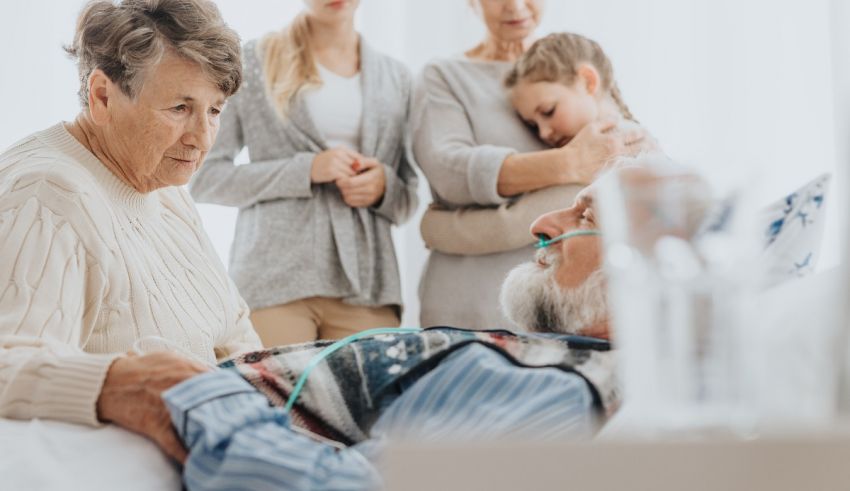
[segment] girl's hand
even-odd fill
[[[336,185],[340,189],[344,202],[351,207],[366,207],[373,206],[381,200],[385,192],[386,180],[384,166],[377,160],[373,158],[360,158],[359,163],[360,173],[352,177],[341,178],[336,181]]]
[[[355,162],[364,160],[364,157],[358,153],[345,147],[337,147],[320,153],[313,159],[310,176],[312,183],[323,183],[332,182],[347,178],[356,175],[355,171],[352,167]]]

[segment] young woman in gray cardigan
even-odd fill
[[[266,346],[342,337],[365,328],[399,326],[401,300],[399,272],[390,228],[408,219],[417,206],[416,176],[406,155],[405,134],[409,110],[411,78],[404,65],[371,49],[353,28],[353,16],[358,2],[325,5],[319,0],[310,0],[302,13],[284,30],[244,46],[244,85],[224,109],[218,141],[190,186],[195,200],[239,208],[229,272],[252,310],[253,325]],[[234,158],[247,146],[250,161],[247,165],[234,165]]]
[[[433,197],[432,210],[464,210],[466,224],[471,214],[485,213],[516,200],[534,200],[534,207],[542,213],[569,205],[581,185],[587,184],[627,136],[603,134],[604,126],[591,125],[566,145],[551,148],[526,127],[512,108],[503,84],[505,76],[526,48],[542,14],[542,0],[480,0],[471,2],[488,28],[484,41],[461,56],[432,62],[425,66],[414,96],[413,150],[416,160],[428,179]],[[482,255],[464,254],[465,244],[431,251],[420,283],[421,319],[422,326],[448,325],[478,329],[515,327],[501,312],[498,299],[501,285],[508,272],[534,254],[534,248],[526,241],[524,246],[506,251],[495,248]],[[523,230],[494,230],[489,233],[517,235],[528,234],[526,226]],[[534,193],[546,193],[545,199],[537,199]],[[451,242],[453,234],[444,237]]]

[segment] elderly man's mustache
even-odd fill
[[[547,268],[556,267],[562,259],[562,258],[559,252],[548,248],[538,249],[535,254],[535,261],[540,267]]]

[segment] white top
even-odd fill
[[[25,138],[0,155],[0,374],[0,417],[25,419],[44,418],[96,425],[96,404],[108,367],[117,356],[130,350],[138,338],[156,335],[170,340],[201,359],[211,362],[233,353],[262,347],[250,323],[248,309],[238,294],[202,228],[200,219],[188,193],[181,187],[167,187],[143,195],[119,180],[60,124]]]
[[[315,126],[324,137],[329,148],[344,146],[360,152],[361,125],[363,102],[360,71],[354,77],[343,77],[316,63],[321,78],[323,82],[321,86],[305,92],[304,99],[309,112]]]

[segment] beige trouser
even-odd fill
[[[312,297],[277,306],[256,310],[251,315],[251,320],[264,346],[269,347],[313,341],[319,339],[339,339],[370,328],[383,327],[397,327],[401,324],[396,309],[390,306],[374,307],[357,306],[345,304],[339,298]]]

